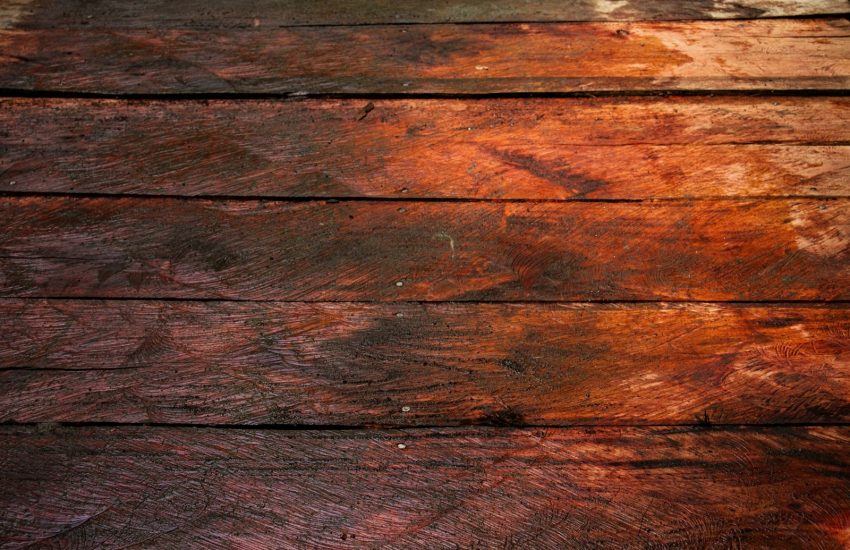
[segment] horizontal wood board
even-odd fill
[[[306,2],[298,0],[244,0],[236,3],[226,0],[185,0],[181,2],[150,0],[142,4],[129,0],[7,0],[0,8],[0,26],[8,28],[180,28],[199,29],[252,28],[266,30],[277,27],[311,25],[365,25],[403,23],[441,23],[599,21],[722,19],[744,19],[770,17],[808,17],[845,14],[850,10],[845,0],[706,0],[684,2],[673,0],[538,0],[518,2],[514,0],[428,0],[324,0],[320,2]]]
[[[136,28],[129,29],[44,28],[0,30],[0,87],[8,90],[112,94],[403,94],[418,93],[451,94],[745,90],[749,91],[842,90],[850,83],[850,22],[841,18],[825,19],[767,19],[763,20],[612,23],[352,26],[216,30]]]
[[[7,297],[167,298],[332,301],[532,301],[717,300],[721,301],[850,300],[850,211],[846,200],[688,201],[625,203],[501,203],[357,201],[327,202],[223,201],[145,198],[3,197],[0,201],[0,295]]]
[[[0,455],[4,478],[0,529],[6,534],[4,548],[38,547],[241,548],[593,548],[847,548],[850,511],[850,433],[846,427],[702,430],[692,428],[533,430],[462,429],[458,430],[284,432],[279,431],[137,428],[11,428],[2,429]]]
[[[850,198],[850,100],[843,98],[631,98],[583,99],[574,98],[457,100],[453,99],[248,101],[139,101],[44,99],[0,99],[0,190],[9,193],[74,193],[257,197],[524,199],[566,200],[817,196]]]
[[[357,425],[414,426],[472,424],[518,425],[635,424],[830,423],[850,421],[850,306],[683,304],[578,305],[482,304],[344,304],[25,300],[0,300],[0,332],[7,343],[0,352],[0,421],[28,422],[195,423],[223,425]]]

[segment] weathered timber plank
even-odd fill
[[[0,101],[0,191],[34,192],[295,197],[381,197],[543,199],[631,199],[687,197],[850,196],[850,100],[843,98],[726,98],[604,99],[378,100],[345,100],[161,102],[20,99]]]
[[[283,29],[210,31],[155,29],[45,29],[0,31],[0,87],[13,89],[113,93],[422,93],[563,92],[687,90],[771,90],[844,89],[850,84],[850,22],[844,19],[805,20],[765,19],[745,21],[666,23],[616,23],[370,26],[366,27],[307,27]]]
[[[355,304],[22,300],[0,300],[0,420],[20,422],[111,422],[130,423],[431,426],[470,423],[550,425],[581,424],[813,423],[850,421],[850,309],[846,306],[752,306],[709,304],[553,305],[461,304]]]
[[[0,8],[0,28],[177,28],[198,29],[253,28],[266,30],[282,26],[307,25],[341,25],[409,23],[525,22],[732,19],[772,17],[840,15],[849,12],[846,0],[714,0],[694,2],[682,2],[678,0],[539,0],[520,2],[513,0],[440,0],[425,2],[421,0],[324,0],[320,2],[305,2],[301,0],[249,0],[236,3],[225,0],[186,0],[179,2],[156,0],[140,3],[130,0],[8,0]]]
[[[6,549],[32,545],[57,547],[138,548],[542,548],[817,548],[837,550],[847,547],[850,510],[850,429],[843,427],[703,430],[685,429],[554,429],[529,431],[481,429],[299,432],[152,428],[59,428],[47,433],[21,427],[0,429],[3,491],[0,497],[0,530],[5,531]]]
[[[40,197],[0,198],[0,292],[3,296],[273,299],[319,301],[358,300],[547,300],[850,300],[850,204],[847,200],[691,201],[628,203],[478,203],[394,201],[312,202],[216,201],[195,199]]]

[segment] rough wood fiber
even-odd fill
[[[766,19],[743,21],[668,23],[612,23],[318,27],[257,30],[79,29],[0,30],[0,88],[117,94],[134,93],[418,93],[563,92],[691,90],[776,90],[841,89],[850,86],[850,24],[846,19],[821,20]]]
[[[46,433],[24,428],[3,428],[0,455],[4,490],[0,499],[0,529],[6,533],[6,548],[38,547],[155,548],[465,548],[552,549],[575,548],[812,548],[839,550],[850,544],[850,472],[848,428],[651,429],[535,430],[448,429],[444,430],[284,432],[277,431],[135,428],[62,428]]]
[[[357,425],[411,426],[480,423],[503,425],[789,423],[850,422],[850,309],[846,306],[750,306],[707,304],[562,305],[409,304],[343,304],[24,300],[1,300],[0,311],[0,420],[22,422],[140,422],[198,424]]]
[[[338,100],[173,102],[21,99],[0,101],[0,191],[19,192],[316,197],[575,199],[634,199],[687,197],[850,196],[850,101],[845,98],[723,98],[412,100]]]
[[[274,299],[319,301],[356,300],[547,300],[850,300],[850,210],[847,200],[696,201],[607,203],[307,202],[220,201],[147,198],[4,197],[0,202],[0,288],[2,296]]]
[[[491,0],[484,2],[473,0],[327,0],[306,3],[302,0],[244,0],[237,3],[226,0],[186,0],[179,2],[156,0],[141,3],[131,0],[5,0],[5,10],[0,5],[0,26],[24,28],[181,28],[198,29],[253,28],[265,30],[282,26],[305,25],[341,25],[409,23],[525,22],[726,19],[842,14],[849,11],[846,0],[704,0],[682,2],[678,0],[538,0],[518,2],[514,0]]]
[[[835,19],[668,23],[534,23],[530,21],[780,17],[847,10],[846,2],[781,0],[449,2],[223,0],[139,3],[122,0],[7,0],[0,5],[0,88],[27,96],[53,93],[222,95],[214,102],[15,100],[0,102],[0,193],[26,195],[0,198],[0,296],[29,298],[0,300],[0,422],[47,422],[36,427],[0,426],[0,547],[139,548],[850,548],[850,428],[788,425],[850,423],[850,308],[847,304],[661,303],[657,300],[850,300],[850,143],[847,99],[805,98],[403,100],[244,101],[249,94],[466,94],[560,92],[844,91],[850,83],[850,21]],[[420,201],[415,199],[635,199],[637,203]],[[144,426],[57,428],[56,422],[148,423]],[[35,297],[176,298],[172,301],[31,299]],[[325,202],[241,200],[229,198],[333,198]],[[531,303],[566,300],[655,302],[606,304]],[[101,194],[168,195],[173,198],[95,197]],[[220,200],[177,199],[181,195],[212,195]],[[347,196],[407,201],[343,201]],[[500,426],[458,429],[456,423]]]

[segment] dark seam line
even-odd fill
[[[141,364],[140,366],[124,367],[85,368],[65,368],[49,367],[45,368],[33,367],[0,367],[0,372],[20,372],[20,371],[32,373],[72,372],[80,373],[93,372],[105,372],[110,371],[123,372],[133,370],[142,370],[148,368]]]
[[[226,32],[232,30],[264,32],[273,29],[304,28],[376,27],[431,26],[488,26],[525,24],[534,25],[557,25],[568,24],[599,25],[606,24],[613,25],[671,23],[675,24],[712,23],[771,20],[804,20],[821,21],[840,20],[850,18],[850,12],[837,11],[805,14],[770,15],[754,17],[734,16],[720,18],[712,17],[652,18],[628,19],[518,19],[453,21],[449,19],[432,21],[410,21],[400,20],[371,22],[296,23],[264,24],[260,27],[255,27],[252,22],[232,23],[228,26],[222,26],[226,19],[216,21],[212,19],[209,25],[174,25],[165,20],[158,22],[153,22],[148,26],[108,26],[71,24],[73,25],[26,23],[15,25],[12,30],[28,31],[53,30],[122,31],[156,30],[207,31]],[[259,12],[260,21],[263,14]]]
[[[818,427],[850,427],[850,422],[845,421],[827,422],[732,423],[698,423],[598,424],[583,423],[550,425],[546,424],[525,424],[497,425],[485,423],[456,423],[417,425],[374,424],[232,424],[198,423],[155,423],[147,422],[133,423],[100,421],[44,422],[11,422],[0,422],[0,427],[35,427],[104,428],[121,427],[144,428],[183,429],[189,428],[198,429],[261,431],[372,431],[376,430],[401,431],[484,428],[499,430],[536,429],[578,429],[611,428],[636,429],[645,428],[687,428],[703,430],[764,428],[771,429]]]
[[[603,305],[632,304],[696,304],[719,305],[754,305],[775,307],[785,305],[816,305],[826,307],[833,305],[850,304],[850,299],[815,300],[809,299],[721,300],[643,299],[608,299],[566,300],[562,299],[542,300],[477,299],[461,300],[454,299],[440,300],[327,300],[244,299],[239,298],[205,297],[129,297],[55,295],[45,296],[10,296],[0,296],[0,304],[4,301],[98,301],[129,302],[133,301],[154,302],[191,302],[214,303],[304,304],[396,305],[459,305],[482,304],[526,305],[545,304],[599,304]]]
[[[806,195],[728,196],[677,197],[635,198],[606,198],[570,197],[559,199],[451,197],[381,196],[317,196],[241,195],[223,194],[219,195],[205,194],[188,195],[168,194],[85,192],[39,191],[26,191],[4,190],[0,192],[0,198],[48,198],[126,200],[158,200],[228,202],[268,202],[333,204],[353,202],[358,203],[490,203],[498,204],[523,203],[557,204],[562,203],[617,203],[638,204],[712,202],[745,202],[802,200],[817,201],[838,201],[850,199],[850,195]]]
[[[51,90],[33,90],[9,88],[0,88],[0,99],[28,98],[53,99],[100,99],[158,101],[214,100],[293,100],[316,99],[408,100],[419,99],[462,99],[469,100],[482,99],[581,98],[680,97],[850,97],[850,88],[779,90],[739,90],[735,89],[679,90],[617,90],[545,92],[420,92],[403,93],[393,92],[373,92],[349,93],[288,91],[274,92],[195,92],[135,93],[90,92]]]

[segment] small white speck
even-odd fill
[[[398,281],[394,284],[398,287],[401,287],[405,284],[401,281]]]
[[[403,406],[402,409],[403,412],[408,412],[412,409],[408,406]]]
[[[15,185],[16,181],[11,181],[10,180],[9,185]]]
[[[403,443],[400,443],[396,446],[400,449],[405,449],[406,447],[407,446]]]
[[[394,315],[397,317],[402,317],[404,316],[403,313],[399,312],[398,312]]]
[[[488,66],[482,65],[477,65],[476,64],[475,69],[481,71],[488,70],[489,68]]]

